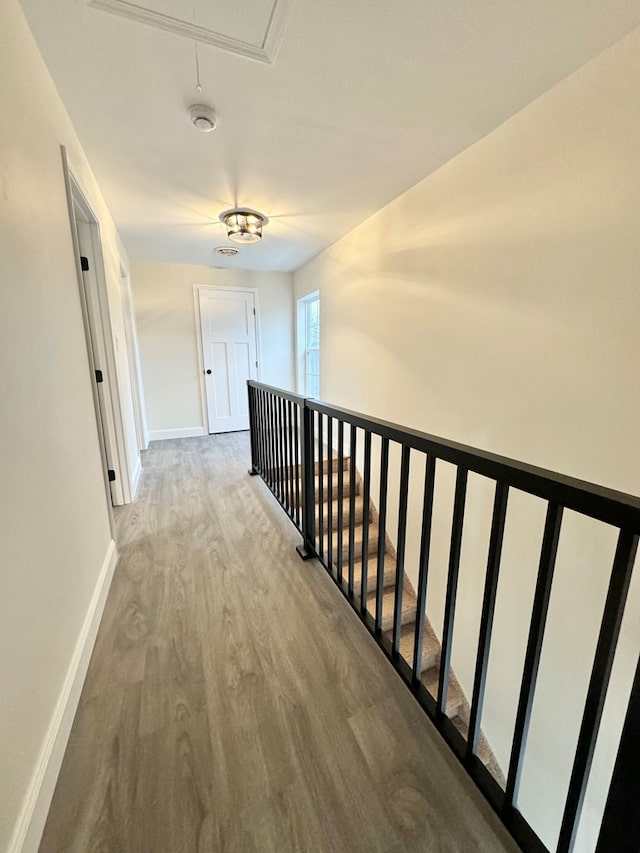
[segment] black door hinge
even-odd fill
[[[81,266],[81,270],[84,271],[89,271],[90,268],[88,258],[84,256],[80,256]]]
[[[96,383],[103,383],[104,380],[103,373],[100,369],[96,369],[95,372]]]
[[[108,478],[109,482],[114,482],[116,479],[116,472],[112,469],[108,469]]]

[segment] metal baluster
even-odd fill
[[[621,529],[619,536],[590,680],[560,832],[557,853],[570,853],[574,847],[576,833],[585,793],[608,686],[638,543],[638,535]]]
[[[355,556],[354,553],[355,533],[356,465],[356,455],[357,429],[353,424],[350,429],[350,481],[349,504],[349,534],[348,557],[348,594],[352,600],[354,593]]]
[[[517,799],[533,704],[555,566],[563,512],[563,507],[551,501],[548,505],[529,633],[525,658],[505,793],[505,807],[509,808],[516,803]]]
[[[508,494],[508,486],[501,482],[497,482],[496,486],[486,574],[473,690],[467,744],[467,758],[470,759],[477,751],[490,650],[491,637],[497,590],[500,563],[505,524]]]
[[[457,471],[449,556],[448,574],[440,662],[437,708],[437,714],[441,716],[445,714],[448,690],[456,601],[462,538],[468,471],[464,468],[458,467]]]
[[[428,455],[426,464],[422,516],[422,525],[417,596],[417,612],[414,637],[414,654],[412,680],[415,686],[420,682],[422,671],[422,658],[426,609],[427,586],[433,509],[433,499],[435,482],[436,458],[432,455]]]
[[[261,389],[256,389],[256,408],[257,418],[258,440],[258,471],[264,478],[264,460],[263,441],[264,437],[263,416],[263,408],[262,393]]]
[[[325,563],[324,548],[324,494],[323,471],[324,464],[323,461],[323,417],[321,413],[318,413],[318,428],[317,432],[318,438],[318,514],[319,518],[318,522],[319,526],[319,555],[321,562]]]
[[[301,407],[302,422],[302,432],[300,436],[300,453],[302,460],[302,468],[295,479],[298,484],[298,476],[302,476],[302,528],[303,544],[296,549],[300,556],[306,560],[316,555],[315,510],[315,482],[314,459],[314,411],[307,407],[306,400]]]
[[[272,491],[274,491],[274,458],[273,454],[274,450],[274,430],[273,395],[266,391],[266,401],[267,403],[266,412],[268,432],[267,435],[268,457],[268,475],[267,482]]]
[[[277,498],[278,496],[278,443],[277,420],[277,399],[275,395],[271,395],[272,407],[272,431],[273,453],[273,491]]]
[[[318,501],[317,497],[315,476],[316,436],[315,428],[316,424],[314,411],[309,409],[305,400],[304,407],[304,414],[306,427],[303,433],[305,445],[301,445],[301,452],[304,465],[309,467],[309,479],[310,487],[304,495],[307,519],[307,525],[310,532],[313,549],[313,553],[317,556],[318,551],[316,525],[316,508]]]
[[[248,473],[254,477],[257,473],[257,462],[256,439],[257,433],[256,428],[254,390],[253,386],[247,385],[248,405],[250,436],[251,462],[251,467]]]
[[[275,399],[273,394],[268,393],[268,411],[270,464],[270,488],[275,495],[276,479],[275,443]]]
[[[328,563],[327,567],[332,575],[334,570],[333,561],[333,467],[333,449],[332,445],[333,441],[333,418],[329,417],[327,419],[327,514],[328,528],[327,532],[328,554]]]
[[[402,627],[402,606],[404,583],[404,568],[407,526],[407,518],[410,460],[410,447],[403,445],[402,450],[399,495],[399,516],[398,527],[395,583],[392,646],[393,655],[399,655],[400,638]]]
[[[294,404],[293,409],[294,449],[294,477],[295,499],[295,517],[296,523],[299,529],[301,528],[300,482],[301,475],[299,446],[300,442],[300,431],[299,416],[300,408],[298,404]]]
[[[343,470],[344,460],[344,424],[342,420],[338,420],[338,488],[337,511],[337,581],[342,589],[343,569],[343,534],[344,520],[343,516],[344,484],[344,474]]]
[[[286,420],[286,400],[280,399],[280,430],[281,458],[282,462],[281,475],[282,503],[286,513],[288,513],[289,506],[288,497],[288,476],[287,453],[286,437],[287,433]]]
[[[364,456],[363,485],[363,514],[362,537],[362,564],[361,577],[360,608],[361,614],[365,615],[368,589],[368,551],[370,512],[369,502],[370,500],[371,434],[368,430],[365,433]]]
[[[377,633],[381,633],[384,587],[384,573],[386,534],[387,497],[388,482],[389,440],[383,436],[381,443],[380,472],[380,492],[378,525],[377,576],[375,613],[375,628]]]
[[[285,472],[284,467],[284,443],[283,439],[284,435],[282,405],[282,398],[278,396],[278,485],[278,493],[280,497],[280,502],[284,507],[286,504],[284,477]]]
[[[636,671],[611,783],[600,830],[596,853],[638,853],[640,834],[640,774],[638,770],[638,756],[640,756],[640,658]]]
[[[283,400],[284,420],[284,438],[285,460],[285,477],[286,507],[287,513],[291,518],[293,515],[293,502],[291,488],[291,451],[290,436],[291,426],[290,407],[291,405],[289,400]]]

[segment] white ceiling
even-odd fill
[[[203,94],[195,92],[194,43],[190,38],[86,5],[88,0],[22,0],[29,22],[99,180],[126,247],[133,258],[258,269],[294,270],[399,194],[464,149],[640,23],[640,3],[629,0],[293,0],[279,50],[272,64],[247,58],[203,42],[199,49]],[[273,0],[197,0],[196,17],[209,28],[259,43]],[[228,242],[217,214],[235,204],[261,210],[270,217],[261,245],[246,246],[234,260],[218,257],[211,250]],[[219,114],[219,127],[211,134],[200,134],[187,123],[186,106],[198,102],[210,103]],[[193,15],[193,0],[136,0],[151,10]],[[231,6],[242,17],[225,18]]]

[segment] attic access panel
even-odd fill
[[[156,27],[203,43],[207,43],[236,54],[267,63],[273,62],[282,40],[290,6],[294,0],[246,0],[240,3],[229,3],[224,0],[142,0],[138,4],[127,0],[87,0],[88,6]]]

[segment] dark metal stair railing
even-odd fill
[[[640,534],[640,502],[639,498],[390,423],[250,380],[248,385],[252,475],[260,475],[303,537],[298,550],[303,559],[318,558],[525,853],[550,853],[516,805],[534,699],[564,509],[568,509],[618,529],[618,542],[615,554],[555,853],[572,853],[588,781]],[[506,782],[504,791],[478,756],[482,712],[508,502],[510,488],[544,499],[547,508]],[[496,483],[468,732],[463,738],[446,712],[458,578],[469,472],[478,474]],[[436,464],[440,459],[457,467],[437,695],[432,696],[421,679]],[[636,762],[640,743],[640,665],[639,661],[600,831],[597,853],[637,853],[640,848],[640,785]],[[404,560],[407,530],[407,495],[411,464],[415,452],[426,457],[413,659],[407,662],[400,653]],[[385,556],[385,531],[388,490],[389,447],[391,442],[401,447],[396,573],[393,586],[393,619],[390,637],[381,631]],[[380,484],[373,613],[366,608],[370,592],[369,545],[372,438],[380,439]],[[359,591],[356,584],[355,519],[356,445],[359,431],[364,434],[362,485],[362,551]],[[343,565],[344,487],[346,470],[349,474],[348,563]],[[337,433],[337,490],[334,486],[333,436]],[[335,556],[333,517],[336,490],[338,503]],[[349,438],[348,470],[344,467],[346,426]]]

